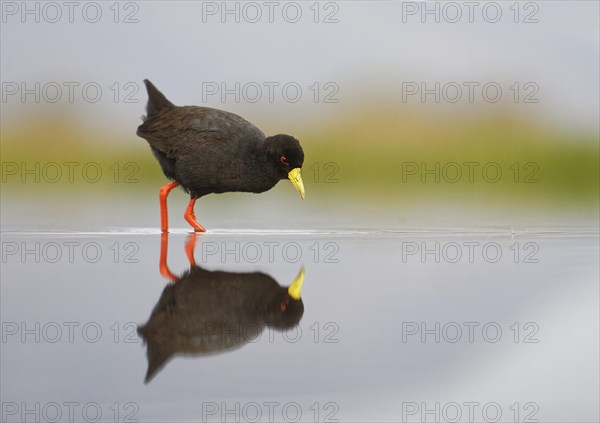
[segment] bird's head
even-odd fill
[[[283,134],[279,134],[265,138],[265,147],[268,161],[274,169],[279,179],[289,179],[295,188],[300,194],[303,200],[305,197],[304,187],[301,175],[301,170],[304,160],[304,152],[298,140],[291,136]]]

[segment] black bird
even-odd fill
[[[195,231],[203,232],[207,231],[197,222],[194,212],[195,201],[203,195],[236,191],[258,193],[264,192],[275,186],[281,179],[289,179],[304,200],[305,194],[301,173],[304,157],[304,153],[299,141],[292,136],[281,134],[268,137],[258,128],[238,115],[213,108],[193,106],[176,106],[167,99],[147,78],[145,84],[148,92],[147,115],[137,130],[137,135],[147,140],[166,177],[172,181],[161,188],[159,194],[161,210],[161,228],[163,232],[168,231],[167,198],[169,192],[179,184],[192,197],[183,216]]]
[[[193,267],[165,288],[147,323],[137,328],[138,332],[147,345],[148,366],[145,383],[149,382],[164,366],[170,358],[177,354],[199,356],[221,353],[242,347],[248,342],[257,340],[266,326],[281,329],[297,326],[305,309],[299,294],[304,278],[304,267],[289,287],[282,287],[271,277],[261,272],[249,273],[239,273],[205,270],[197,266]]]

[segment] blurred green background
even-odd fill
[[[228,110],[242,115],[269,134],[288,133],[300,139],[307,156],[303,172],[310,207],[369,205],[373,209],[420,209],[432,204],[469,209],[522,210],[534,215],[558,212],[573,213],[586,221],[596,222],[599,210],[598,35],[598,4],[594,2],[541,2],[536,24],[517,23],[507,17],[494,26],[482,19],[454,24],[404,19],[401,2],[384,2],[373,8],[366,2],[339,2],[333,25],[304,19],[294,26],[277,19],[272,23],[225,22],[203,14],[202,2],[183,3],[173,9],[163,2],[141,2],[136,15],[138,23],[127,25],[105,20],[94,26],[81,22],[55,24],[9,21],[2,26],[2,196],[16,207],[25,196],[55,197],[66,203],[83,198],[152,198],[165,180],[145,141],[134,135],[147,100],[141,81],[148,76],[174,104],[198,104]],[[497,81],[504,89],[503,100],[495,104],[476,97],[474,102],[420,101],[418,94],[404,101],[404,82],[428,84],[471,81]],[[296,81],[304,90],[302,100],[296,103],[281,100],[250,102],[207,96],[203,83],[229,84]],[[72,103],[63,98],[55,103],[6,93],[9,84],[43,85],[51,82],[77,81],[82,85],[92,80],[104,89],[101,100],[92,104],[76,94]],[[509,85],[534,82],[539,89],[536,103],[513,102]],[[314,101],[310,88],[315,82],[336,84],[335,102]],[[63,175],[55,183],[52,165],[44,179],[44,165],[66,162],[80,163],[72,183],[67,176],[68,169],[61,165]],[[85,181],[78,169],[94,161],[104,172],[97,182]],[[32,183],[33,176],[21,176],[23,168],[33,168],[40,165],[41,182]],[[134,102],[124,102],[126,81],[135,84]],[[39,62],[21,55],[23,50],[39,53]],[[83,46],[71,37],[74,30],[87,39]],[[116,81],[122,85],[118,102],[111,88]],[[471,176],[468,163],[474,163]]]

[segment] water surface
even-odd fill
[[[170,281],[159,272],[161,237],[155,227],[95,228],[85,231],[75,227],[64,229],[6,229],[2,234],[2,400],[5,421],[20,421],[27,409],[44,421],[76,421],[108,421],[294,421],[429,421],[433,419],[467,421],[492,421],[499,411],[499,421],[598,421],[598,234],[596,229],[482,227],[472,228],[343,228],[328,230],[215,228],[195,240],[194,261],[199,268],[235,275],[259,271],[285,289],[304,266],[305,278],[302,293],[304,311],[297,326],[285,330],[244,324],[228,332],[240,339],[232,349],[193,355],[174,354],[148,384],[143,383],[148,366],[146,345],[137,333],[138,326],[146,323]],[[167,266],[176,278],[191,268],[185,247],[192,241],[186,229],[176,227],[168,238]]]

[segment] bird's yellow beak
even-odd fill
[[[291,298],[295,300],[300,300],[300,294],[304,279],[304,277],[305,271],[303,266],[302,268],[292,283],[288,288],[288,293]]]
[[[291,170],[288,174],[288,179],[290,180],[294,187],[300,194],[303,200],[305,197],[305,192],[303,183],[301,175],[301,170],[300,168],[296,168]]]

